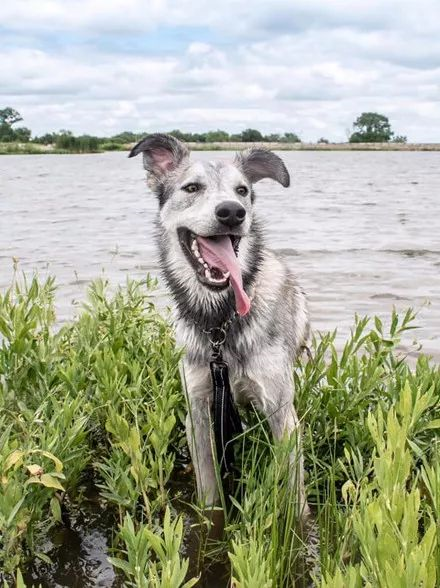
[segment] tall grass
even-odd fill
[[[224,496],[225,527],[222,539],[206,539],[203,529],[210,523],[203,512],[190,516],[172,480],[187,452],[183,423],[186,408],[177,371],[182,352],[175,348],[170,320],[157,312],[150,296],[154,281],[130,282],[111,295],[102,280],[92,284],[86,304],[75,321],[57,330],[54,308],[55,287],[52,278],[42,282],[35,278],[29,281],[17,280],[0,298],[0,580],[12,587],[33,558],[49,563],[44,540],[52,527],[62,525],[70,504],[81,501],[80,483],[90,478],[115,516],[112,564],[126,576],[126,585],[171,588],[201,584],[207,568],[219,560],[235,586],[245,588],[300,586],[312,581],[319,586],[433,587],[438,585],[440,512],[440,369],[422,355],[413,369],[397,351],[401,336],[415,325],[412,311],[400,316],[393,312],[387,327],[378,320],[356,319],[351,336],[340,353],[335,348],[334,333],[316,336],[311,345],[311,359],[301,358],[295,367],[296,403],[301,416],[307,488],[319,535],[319,561],[309,562],[308,548],[298,526],[298,503],[294,488],[287,483],[290,453],[295,449],[296,438],[274,444],[265,422],[252,411],[243,415],[248,425],[238,444],[239,471],[232,496]],[[198,563],[184,555],[186,543],[195,539],[187,521],[196,525],[200,539]]]

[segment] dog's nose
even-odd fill
[[[221,223],[230,227],[235,227],[241,224],[244,220],[246,215],[246,211],[244,207],[237,202],[233,201],[224,201],[216,207],[215,212],[217,218]]]

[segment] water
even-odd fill
[[[292,174],[291,187],[287,190],[267,180],[257,186],[257,210],[266,221],[270,245],[284,255],[298,276],[309,297],[313,325],[316,330],[339,329],[339,342],[346,336],[355,313],[388,316],[393,307],[421,309],[416,336],[426,352],[440,359],[440,153],[420,152],[283,152],[283,156]],[[130,161],[124,152],[88,155],[0,156],[0,290],[9,285],[13,274],[13,257],[18,259],[21,270],[28,272],[38,270],[41,275],[54,274],[59,285],[57,304],[60,320],[65,321],[75,313],[75,303],[84,299],[87,284],[102,273],[113,283],[123,283],[127,277],[142,278],[148,272],[158,274],[158,265],[153,238],[153,221],[156,211],[156,199],[147,191],[140,158]],[[229,152],[202,152],[195,155],[204,159],[231,157]]]
[[[79,504],[70,503],[68,496],[63,503],[63,524],[52,527],[40,549],[51,558],[51,564],[35,558],[23,573],[26,586],[37,586],[41,588],[119,588],[123,586],[123,577],[109,562],[110,549],[117,527],[116,513],[101,500],[95,486],[87,481]]]
[[[284,255],[308,293],[313,325],[316,330],[339,330],[339,342],[345,338],[355,313],[388,316],[393,308],[422,307],[418,320],[417,340],[426,352],[440,360],[440,153],[358,152],[283,152],[283,156],[292,174],[292,186],[286,190],[273,183],[261,182],[257,187],[257,210],[266,221],[269,245]],[[140,158],[130,161],[122,152],[94,155],[0,156],[0,291],[10,285],[13,274],[13,258],[18,259],[20,269],[28,273],[38,270],[41,276],[55,275],[59,286],[57,302],[59,320],[66,321],[74,315],[90,281],[103,274],[114,284],[124,282],[127,276],[140,279],[148,272],[159,273],[153,237],[153,221],[157,208],[155,198],[146,190]],[[114,522],[111,513],[106,517],[98,498],[91,494],[81,507],[72,506],[69,523],[46,540],[54,565],[35,564],[26,573],[27,579],[43,586],[119,586],[123,580],[115,574],[107,560]],[[228,158],[230,153],[197,153],[200,158]],[[168,301],[163,289],[159,293],[159,303]],[[191,541],[187,541],[188,555],[192,550]]]

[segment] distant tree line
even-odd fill
[[[13,127],[19,122],[23,120],[20,114],[11,107],[0,109],[0,142],[36,143],[51,146],[59,150],[71,152],[97,152],[101,150],[116,150],[123,149],[125,145],[134,143],[148,134],[127,131],[108,137],[99,137],[85,134],[76,137],[69,129],[32,137],[31,130],[25,127]],[[248,128],[240,133],[230,134],[222,130],[209,131],[204,133],[193,133],[174,130],[169,133],[182,141],[200,143],[235,142],[243,142],[256,143],[260,142],[283,143],[298,143],[302,141],[295,132],[276,133],[264,135],[259,130]],[[377,113],[366,112],[360,115],[353,123],[353,132],[349,138],[349,142],[393,142],[406,143],[406,137],[394,135],[387,117]],[[318,143],[330,143],[326,138],[320,138]]]
[[[21,115],[14,109],[8,107],[0,110],[0,142],[7,142],[34,143],[53,146],[57,149],[75,152],[92,152],[102,150],[116,150],[127,144],[133,143],[144,137],[149,133],[142,132],[136,133],[127,131],[108,137],[99,137],[86,134],[85,135],[75,136],[70,130],[61,130],[57,132],[47,133],[41,136],[32,136],[31,130],[25,127],[14,128],[13,125],[22,120]],[[230,134],[225,131],[219,130],[202,133],[187,133],[176,129],[169,133],[182,141],[201,143],[226,142],[270,142],[297,143],[302,141],[295,132],[287,132],[283,134],[274,134],[264,135],[258,130],[249,128],[237,134]]]
[[[188,133],[177,130],[173,130],[168,133],[185,142],[205,143],[226,142],[276,142],[299,143],[301,141],[297,134],[290,132],[282,134],[277,134],[263,135],[260,131],[253,129],[247,129],[238,134],[229,134],[223,130],[210,131],[203,133]],[[130,144],[138,141],[149,133],[136,133],[127,131],[108,137],[92,137],[88,135],[77,137],[73,136],[71,132],[62,130],[58,133],[48,133],[40,137],[33,138],[32,141],[37,143],[49,145],[54,145],[58,148],[72,150],[76,148],[81,142],[90,144],[94,140],[97,149],[101,148],[108,150],[112,150],[112,145],[116,148],[121,145]]]

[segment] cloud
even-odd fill
[[[410,0],[373,0],[369,3],[338,0],[330,3],[323,0],[285,0],[244,2],[225,0],[214,8],[203,0],[105,0],[16,0],[3,6],[0,18],[0,102],[17,108],[36,134],[67,127],[76,132],[111,134],[126,130],[152,131],[179,128],[193,131],[220,128],[235,132],[252,125],[264,132],[294,131],[311,141],[321,136],[345,141],[347,130],[360,112],[374,109],[389,116],[395,131],[417,141],[437,141],[440,118],[440,8],[435,0],[419,0],[416,11]]]

